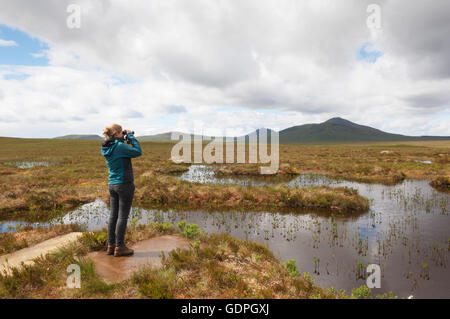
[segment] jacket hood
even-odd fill
[[[101,145],[101,152],[103,156],[107,156],[111,155],[111,154],[118,144],[120,140],[121,141],[123,142],[123,139],[116,138],[112,138],[104,141]]]

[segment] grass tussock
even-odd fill
[[[430,184],[432,187],[438,190],[443,192],[450,193],[450,177],[448,176],[439,176],[431,181]]]
[[[320,208],[342,213],[363,212],[367,210],[369,206],[368,200],[358,194],[356,190],[343,187],[334,187],[321,186],[304,188],[296,187],[290,187],[280,184],[273,186],[266,186],[262,187],[254,186],[228,185],[192,183],[169,176],[154,176],[143,182],[141,187],[136,190],[134,201],[140,206],[148,208],[159,208],[170,207],[181,209],[227,210],[231,209],[259,211],[313,209]]]
[[[163,261],[163,268],[158,270],[145,269],[135,275],[132,279],[133,283],[139,285],[140,296],[152,298],[158,295],[170,298],[312,298],[335,298],[336,296],[329,293],[314,285],[313,281],[306,276],[293,277],[285,266],[279,262],[267,248],[258,244],[236,239],[227,234],[216,234],[204,237],[198,245],[189,250],[179,250],[173,251]]]
[[[261,176],[260,169],[260,165],[256,164],[234,164],[230,165],[226,165],[222,167],[216,168],[214,172],[216,176],[220,177],[221,176],[249,176],[256,177]],[[270,174],[273,175],[297,175],[301,173],[299,170],[287,163],[284,163],[280,165],[278,170],[276,174]]]

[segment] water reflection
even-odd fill
[[[427,181],[419,180],[406,180],[402,183],[394,186],[360,183],[330,178],[319,174],[303,174],[285,183],[292,187],[302,187],[326,185],[331,186],[345,186],[357,189],[360,194],[370,199],[371,203],[369,213],[361,216],[341,218],[320,215],[316,213],[304,214],[282,215],[289,222],[280,226],[287,231],[282,234],[273,233],[274,228],[268,230],[272,238],[250,237],[251,240],[260,241],[267,240],[268,247],[283,260],[296,259],[301,271],[316,272],[315,281],[324,286],[333,286],[346,289],[365,284],[365,279],[357,277],[359,264],[366,265],[374,262],[381,266],[383,275],[382,288],[374,291],[386,292],[391,290],[402,296],[412,294],[419,297],[449,297],[450,287],[450,273],[446,270],[450,248],[450,220],[448,216],[450,195],[436,191],[430,187]],[[200,165],[179,177],[192,182],[236,183],[248,186],[249,177],[221,179],[215,177],[210,167]],[[269,214],[273,219],[279,218],[279,214]],[[257,185],[278,183],[265,181]],[[317,268],[313,259],[320,260]],[[262,226],[258,225],[258,229],[263,231]],[[323,266],[326,271],[319,271]]]
[[[231,177],[223,176],[216,176],[214,173],[214,169],[212,166],[202,165],[191,165],[188,171],[184,172],[180,177],[181,179],[192,182],[208,183],[231,184],[238,184],[246,186],[262,186],[267,184],[286,183],[295,179],[296,176],[283,175],[279,176],[267,175],[258,175],[250,177],[246,176],[242,176],[236,175]]]

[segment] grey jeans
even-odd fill
[[[134,194],[135,186],[133,182],[129,183],[117,184],[109,184],[110,202],[111,209],[108,227],[108,245],[113,246],[119,246],[124,244],[124,238],[126,230],[128,217],[130,212],[132,202]]]

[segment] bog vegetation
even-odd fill
[[[450,141],[418,142],[355,144],[302,144],[280,145],[280,168],[277,177],[258,177],[260,164],[227,164],[213,165],[215,177],[250,176],[256,178],[279,179],[280,183],[261,186],[247,186],[236,184],[198,183],[179,179],[180,174],[189,170],[190,164],[175,164],[169,159],[173,143],[142,142],[143,156],[133,160],[133,165],[136,189],[133,206],[145,208],[214,211],[285,211],[296,212],[313,209],[332,215],[349,215],[362,214],[368,210],[370,201],[351,188],[322,186],[304,187],[288,187],[282,183],[283,179],[309,172],[325,174],[332,178],[369,183],[392,185],[409,178],[429,180],[431,186],[442,192],[449,192],[450,160]],[[292,260],[283,265],[263,246],[251,242],[238,240],[226,234],[204,235],[196,224],[181,222],[175,225],[168,223],[155,223],[147,225],[131,225],[126,238],[131,243],[164,233],[176,233],[192,240],[190,250],[173,252],[164,258],[162,269],[145,269],[121,284],[109,285],[100,280],[95,273],[93,264],[85,257],[88,251],[105,248],[106,232],[86,233],[80,242],[40,259],[33,265],[14,272],[12,276],[0,278],[0,297],[69,297],[126,297],[175,298],[210,297],[225,298],[347,298],[346,293],[335,289],[324,290],[316,286],[308,273],[302,273]],[[104,158],[100,154],[100,142],[88,140],[36,139],[0,138],[2,149],[0,153],[0,220],[48,221],[99,197],[108,204],[109,196],[107,189],[108,173]],[[55,236],[79,229],[77,225],[62,225],[48,228],[22,229],[18,232],[0,234],[0,256]],[[81,265],[84,287],[76,292],[65,289],[66,266],[75,261]],[[352,291],[351,297],[374,297],[363,286]],[[380,297],[396,297],[390,294]]]

